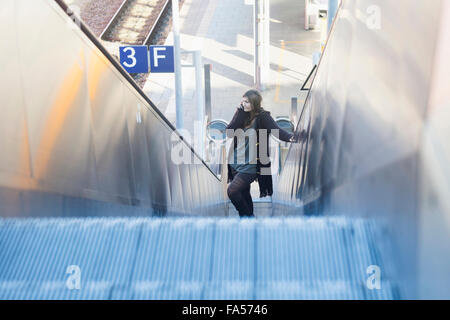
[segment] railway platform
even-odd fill
[[[253,6],[252,1],[234,0],[207,0],[201,1],[185,0],[180,12],[180,38],[182,51],[201,50],[204,64],[212,64],[211,80],[212,118],[230,121],[244,92],[253,87]],[[313,53],[320,50],[320,30],[304,30],[304,1],[297,1],[281,0],[271,2],[270,80],[262,92],[264,108],[271,112],[272,116],[290,116],[291,97],[297,97],[301,86],[311,70]],[[176,116],[175,108],[174,74],[150,74],[143,90],[174,125]],[[182,68],[183,90],[183,113],[185,128],[193,135],[196,117],[195,74],[193,68]],[[166,45],[173,45],[173,36],[170,32]],[[301,110],[302,101],[298,102],[298,110]]]

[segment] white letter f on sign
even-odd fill
[[[166,48],[164,47],[161,47],[157,48],[153,48],[153,64],[156,68],[157,67],[159,66],[159,62],[158,64],[159,59],[164,59],[166,56],[162,54],[160,55],[157,53],[160,51],[166,51]]]

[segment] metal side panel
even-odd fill
[[[182,144],[187,154],[199,163],[186,162],[187,170],[198,170],[195,180],[188,189],[183,185],[171,156],[171,137],[175,130],[113,57],[102,46],[81,21],[65,12],[62,1],[46,0],[4,0],[1,5],[0,35],[9,45],[8,50],[1,53],[2,79],[0,101],[4,114],[0,126],[0,147],[6,152],[0,161],[0,216],[12,217],[113,216],[163,215],[167,213],[189,214],[194,206],[198,209],[195,215],[225,214],[225,210],[221,211],[211,207],[212,202],[225,207],[220,181],[176,132],[173,139]],[[203,191],[207,180],[212,198],[196,196],[194,204],[191,195]]]
[[[362,0],[358,1],[342,1],[335,19],[297,126],[297,131],[306,130],[305,140],[292,145],[274,197],[274,215],[342,215],[379,220],[386,224],[386,238],[390,239],[398,275],[405,298],[449,297],[450,284],[447,270],[450,262],[448,246],[449,238],[447,193],[449,182],[447,163],[449,146],[445,121],[448,117],[448,33],[448,19],[450,8],[446,1],[427,2],[415,0],[383,1]],[[359,266],[352,266],[355,275],[364,276],[368,264],[379,263],[376,252],[371,252],[363,242],[352,249],[359,260]],[[355,226],[354,234],[344,231],[345,239],[368,237],[365,230]],[[299,179],[291,179],[299,173]]]

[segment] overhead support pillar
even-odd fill
[[[291,97],[291,110],[290,119],[294,126],[297,124],[297,111],[298,101],[297,97]]]
[[[260,55],[260,51],[259,49],[260,45],[260,41],[259,18],[259,5],[261,0],[254,0],[253,16],[254,20],[254,24],[253,28],[254,34],[254,85],[257,90],[261,90],[261,74]]]
[[[329,33],[335,16],[339,5],[339,0],[328,0],[328,11],[327,15],[328,21],[328,29],[327,27],[328,33]]]
[[[212,120],[212,116],[211,95],[211,64],[205,64],[204,67],[204,77],[205,85],[204,83],[205,91],[205,109],[206,115],[208,119],[208,122]]]
[[[264,90],[268,84],[270,77],[270,0],[254,0],[254,86],[259,90]]]
[[[175,100],[176,108],[176,129],[182,129],[184,125],[183,120],[182,95],[182,84],[181,61],[180,42],[179,19],[179,0],[172,0],[172,20],[174,43],[174,64],[175,82],[175,86],[176,102]]]
[[[270,77],[270,0],[262,0],[262,26],[262,56],[261,85],[263,90],[268,86]]]
[[[205,121],[205,97],[203,87],[203,77],[202,58],[200,49],[193,52],[194,58],[195,75],[196,85],[196,101],[197,105],[198,125],[197,143],[198,147],[198,152],[203,159],[205,156],[205,138],[206,140],[205,129],[206,124]]]

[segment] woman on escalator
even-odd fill
[[[264,110],[261,106],[262,98],[259,92],[255,90],[249,90],[243,95],[240,106],[237,109],[226,131],[228,137],[233,139],[233,143],[228,154],[228,179],[229,185],[227,191],[228,196],[239,213],[240,217],[254,217],[253,210],[253,204],[250,192],[250,185],[255,179],[258,181],[260,192],[260,197],[271,196],[273,192],[269,153],[269,134],[277,135],[280,140],[288,142],[294,142],[294,135],[280,128],[271,116],[269,112]]]

